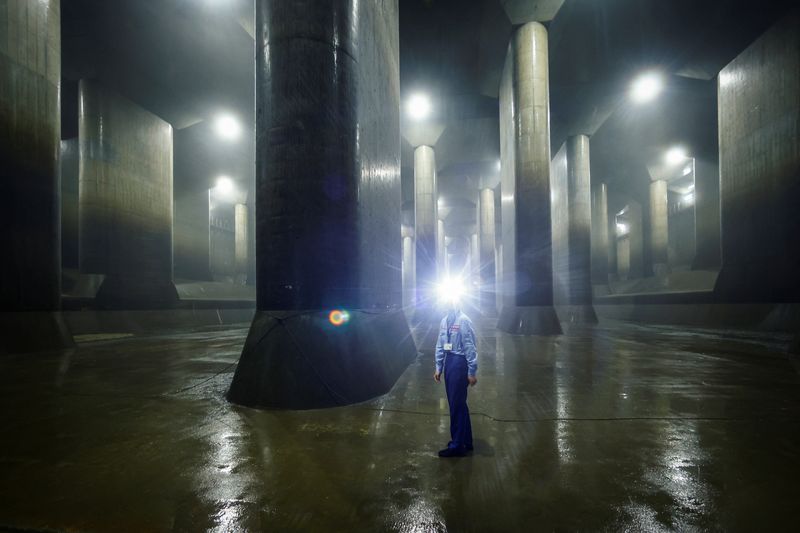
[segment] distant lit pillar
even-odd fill
[[[654,275],[664,275],[669,272],[668,255],[668,203],[667,182],[663,180],[657,180],[650,183],[650,235],[651,253]]]
[[[518,29],[513,36],[502,78],[500,96],[501,162],[509,171],[503,170],[501,178],[503,199],[504,251],[504,282],[507,298],[498,321],[498,328],[509,333],[550,335],[561,333],[561,327],[553,305],[552,232],[551,222],[548,36],[544,25],[531,21]]]
[[[568,138],[566,144],[567,166],[568,244],[569,270],[569,321],[576,323],[596,323],[597,319],[592,303],[591,262],[591,228],[592,224],[591,209],[590,154],[590,144],[589,137],[585,135],[577,135]]]
[[[494,190],[490,188],[483,188],[480,193],[479,229],[480,239],[479,264],[480,280],[480,303],[482,313],[492,316],[496,315],[495,286],[495,249],[496,245],[495,230],[496,226],[495,213],[495,199]]]
[[[0,262],[0,354],[63,348],[72,344],[72,340],[58,312],[61,302],[60,199],[59,161],[61,126],[60,99],[61,69],[60,0],[7,0],[2,3],[0,22],[0,154],[0,248],[3,256]]]
[[[414,153],[415,241],[416,248],[415,253],[416,296],[418,305],[426,305],[432,303],[435,295],[432,289],[435,285],[439,269],[437,261],[439,246],[437,237],[438,227],[438,195],[435,160],[435,153],[432,147],[423,145],[416,148]]]
[[[414,229],[410,226],[403,225],[401,230],[402,236],[402,275],[403,303],[404,309],[412,306],[415,302],[415,290],[416,286],[415,275],[415,260],[414,255],[415,251],[414,234]]]
[[[235,267],[236,277],[244,282],[246,279],[248,268],[248,209],[246,204],[236,204],[234,209],[235,249]]]
[[[592,247],[592,283],[604,285],[608,283],[610,246],[609,239],[608,207],[607,188],[606,183],[600,183],[592,190],[592,233],[591,237]]]

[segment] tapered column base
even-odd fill
[[[562,331],[558,317],[553,306],[534,306],[528,307],[506,306],[502,310],[498,319],[497,329],[507,333],[519,335],[560,335]]]
[[[14,354],[61,350],[74,347],[74,340],[60,312],[2,312],[0,316],[0,355]]]
[[[230,402],[249,407],[269,409],[304,409],[325,408],[362,402],[387,393],[418,354],[402,310],[383,312],[349,310],[349,321],[337,326],[331,323],[327,311],[270,311],[258,310],[255,316],[227,397]]]

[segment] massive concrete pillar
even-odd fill
[[[608,199],[607,184],[601,183],[592,189],[592,233],[591,237],[592,253],[592,280],[594,284],[606,285],[608,283],[610,246],[609,237],[608,208]]]
[[[495,250],[496,246],[495,231],[496,227],[495,212],[495,201],[494,190],[490,188],[485,188],[480,191],[479,214],[479,255],[478,259],[480,279],[480,307],[483,314],[490,316],[496,316],[496,294],[495,283],[496,279]]]
[[[713,162],[706,161],[702,158],[696,158],[694,167],[695,186],[694,190],[695,230],[695,256],[692,265],[692,270],[715,270],[720,268],[721,260],[720,231],[720,188],[719,165]]]
[[[715,289],[718,299],[727,302],[800,302],[800,218],[797,211],[800,199],[800,77],[800,10],[794,9],[720,72],[718,82],[722,265]]]
[[[0,264],[0,353],[17,353],[61,348],[72,344],[72,340],[59,314],[61,276],[59,174],[61,46],[60,35],[60,0],[9,0],[2,3],[0,22],[0,162],[0,225],[0,248],[4,252]]]
[[[668,196],[667,182],[663,180],[651,181],[649,192],[650,216],[650,248],[653,271],[656,276],[661,276],[669,273],[668,247],[669,241],[669,229]]]
[[[245,283],[248,270],[248,223],[249,219],[248,214],[248,209],[246,204],[236,204],[234,207],[234,213],[235,267],[236,277],[241,283]]]
[[[418,146],[414,152],[414,165],[415,231],[416,291],[417,305],[420,310],[420,316],[425,315],[435,300],[435,285],[440,269],[438,261],[443,259],[438,238],[438,192],[436,175],[435,152],[431,146]]]
[[[589,137],[585,135],[568,137],[566,144],[567,168],[567,188],[569,288],[568,308],[566,314],[567,320],[572,323],[596,323],[597,319],[592,303],[591,260],[591,190],[590,167],[590,144]]]
[[[501,117],[502,202],[505,303],[497,324],[499,329],[515,334],[561,334],[561,328],[553,306],[552,250],[550,199],[550,171],[549,97],[547,31],[540,23],[531,22],[517,29],[511,41],[502,78],[500,99]]]
[[[414,230],[412,226],[403,225],[401,230],[403,255],[402,258],[402,276],[403,298],[403,307],[408,309],[414,306],[416,290],[415,269],[416,269],[415,258]]]
[[[79,117],[80,167],[79,174],[79,195],[80,269],[82,273],[106,275],[95,297],[99,307],[125,309],[169,307],[177,302],[178,296],[173,281],[173,177],[172,126],[128,100],[93,81],[81,80],[79,87],[80,110]]]
[[[275,408],[317,408],[363,401],[387,392],[417,353],[401,306],[401,218],[399,100],[399,34],[397,1],[360,2],[356,0],[288,2],[281,0],[256,1],[256,165],[257,311],[227,398],[247,406]]]

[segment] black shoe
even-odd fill
[[[466,455],[466,450],[462,448],[454,448],[448,447],[438,452],[438,456],[442,458],[457,457],[462,457]]]

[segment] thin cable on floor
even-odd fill
[[[554,417],[532,418],[506,418],[496,417],[480,411],[470,411],[470,414],[485,417],[495,422],[504,423],[562,422],[604,422],[627,421],[767,421],[800,422],[798,418],[743,417],[616,417]],[[377,412],[384,412],[439,417],[449,417],[449,413],[433,412],[427,412],[401,409],[360,407],[360,409]]]

